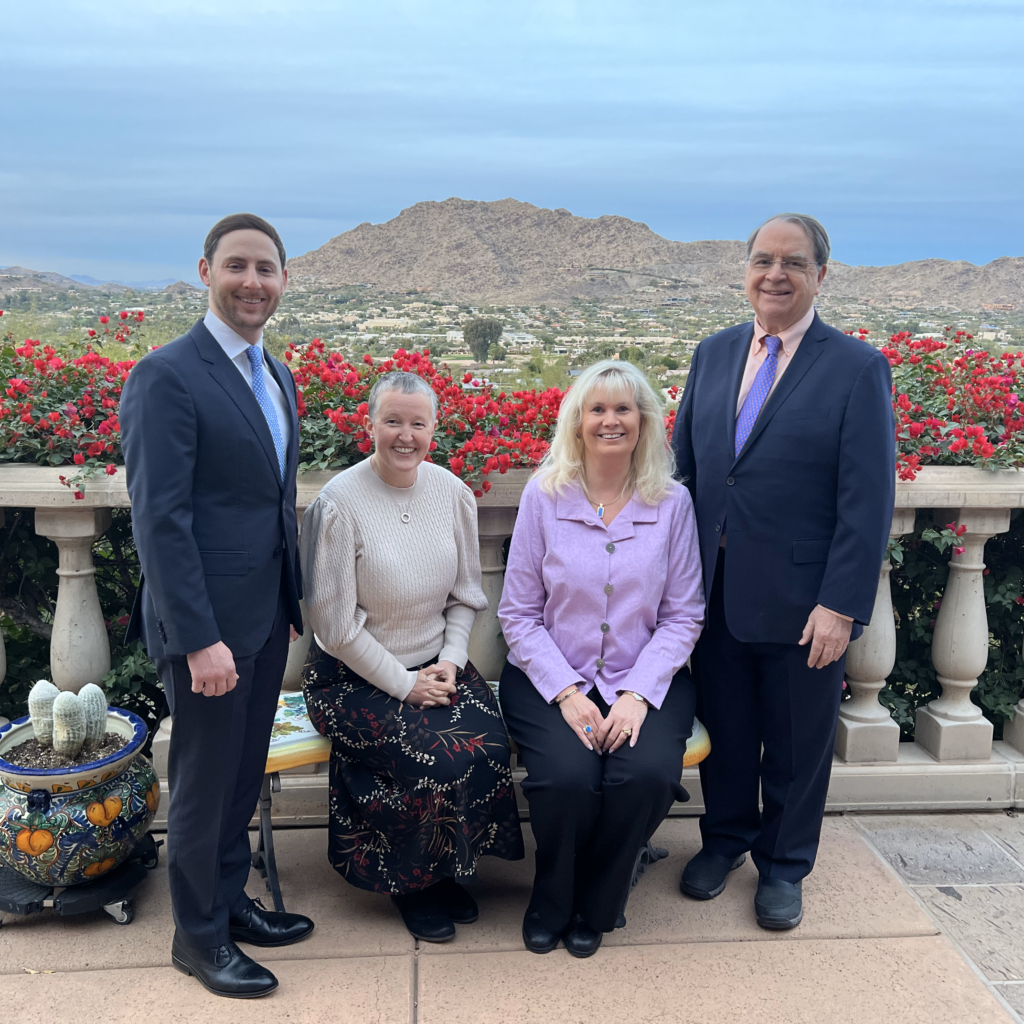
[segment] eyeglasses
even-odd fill
[[[806,273],[811,267],[820,265],[815,262],[797,258],[775,260],[764,257],[758,257],[747,260],[748,267],[759,272],[768,272],[777,264],[781,265],[783,272]]]

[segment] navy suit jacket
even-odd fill
[[[707,599],[711,589],[722,532],[727,532],[724,593],[726,618],[730,633],[743,643],[798,643],[811,610],[818,604],[854,619],[853,639],[870,619],[892,519],[895,483],[895,450],[890,367],[886,358],[871,345],[826,325],[816,316],[761,412],[739,456],[734,455],[737,398],[753,334],[753,323],[728,328],[702,341],[694,353],[673,436],[679,479],[689,488],[694,499]]]
[[[297,551],[296,476],[299,450],[295,384],[287,367],[266,353],[266,364],[286,397],[291,419],[284,484],[270,430],[252,389],[201,320],[185,335],[146,355],[132,370],[123,390],[119,414],[135,538],[143,575],[128,630],[129,641],[141,635],[151,658],[185,655],[223,640],[237,658],[257,653],[271,634],[281,592],[284,585],[292,624],[301,633],[301,576]]]

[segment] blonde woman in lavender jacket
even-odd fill
[[[597,952],[603,933],[614,928],[628,894],[636,853],[661,823],[675,798],[687,799],[680,786],[682,761],[694,719],[695,690],[686,665],[702,627],[704,607],[695,520],[689,492],[673,480],[660,402],[641,372],[629,363],[607,361],[586,369],[562,402],[553,448],[523,494],[510,549],[499,618],[510,651],[499,689],[503,716],[528,770],[523,787],[537,844],[535,881],[522,928],[527,949],[547,953],[563,939],[570,954],[582,958]]]

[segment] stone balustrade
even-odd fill
[[[969,697],[987,663],[989,636],[982,581],[985,541],[1009,529],[1010,510],[1024,506],[1024,475],[1008,470],[994,472],[967,467],[927,467],[910,483],[899,482],[890,536],[897,538],[914,532],[917,509],[933,509],[939,525],[954,520],[967,528],[962,537],[963,553],[950,556],[948,581],[934,631],[932,658],[943,693],[917,712],[915,744],[900,743],[899,729],[877,697],[896,660],[896,632],[889,587],[890,561],[882,562],[872,621],[847,655],[847,681],[852,697],[841,705],[830,808],[900,809],[1024,806],[1024,698],[1017,706],[1021,713],[1005,727],[1003,742],[992,744],[992,727]],[[0,466],[0,506],[36,508],[36,532],[53,539],[59,550],[58,592],[50,659],[55,684],[76,691],[87,682],[99,682],[110,666],[110,650],[96,591],[90,548],[110,523],[110,509],[129,507],[123,468],[114,477],[100,476],[88,482],[84,501],[75,501],[70,490],[58,483],[59,469],[21,465]],[[491,606],[478,616],[470,643],[470,657],[486,678],[498,678],[506,652],[495,613],[503,584],[502,546],[513,530],[519,498],[530,471],[514,470],[492,480],[492,490],[477,501],[483,585]],[[312,471],[299,477],[297,502],[301,514],[333,473]],[[283,685],[288,689],[298,688],[309,635],[291,648]],[[6,663],[0,640],[0,681]],[[690,808],[700,810],[699,794]]]

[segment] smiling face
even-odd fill
[[[251,344],[258,342],[265,324],[276,310],[287,281],[287,271],[282,269],[277,248],[269,236],[259,230],[246,229],[228,232],[220,240],[210,263],[204,257],[199,260],[199,273],[202,280],[209,288],[209,304],[214,313]]]
[[[632,396],[620,390],[611,391],[603,385],[598,385],[593,388],[583,409],[580,433],[584,446],[586,462],[596,459],[630,459],[639,439],[641,422],[641,412]]]
[[[415,484],[418,467],[428,453],[434,430],[434,416],[430,399],[421,392],[408,394],[395,390],[389,390],[382,393],[374,418],[365,417],[365,426],[374,444],[374,464],[381,479],[392,486],[407,487]]]
[[[827,269],[814,263],[813,244],[800,224],[771,220],[757,233],[746,268],[745,290],[762,326],[774,336],[801,320],[811,308]],[[806,270],[783,269],[781,261],[806,264]],[[757,261],[774,261],[769,270],[757,269],[753,264]]]

